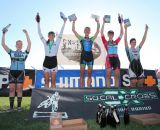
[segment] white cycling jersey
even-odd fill
[[[45,56],[51,57],[56,56],[57,56],[57,54],[60,42],[61,42],[62,37],[65,25],[65,22],[63,25],[61,29],[60,33],[57,38],[55,42],[51,42],[48,44],[47,45],[47,41],[43,36],[41,32],[40,23],[38,23],[38,33],[40,38],[44,45],[45,52]]]

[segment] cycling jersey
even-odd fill
[[[114,56],[118,56],[118,50],[117,52],[118,47],[118,43],[119,43],[122,37],[123,36],[118,37],[115,41],[107,41],[104,36],[105,35],[101,36],[102,41],[107,52],[107,56],[111,57]]]
[[[118,37],[115,41],[108,41],[106,40],[104,35],[102,35],[101,38],[105,48],[107,52],[106,61],[105,65],[107,69],[108,68],[113,68],[114,70],[116,69],[120,69],[120,61],[118,57],[118,44],[120,41],[122,37],[122,35]]]
[[[126,50],[127,56],[130,62],[134,61],[133,60],[133,59],[137,60],[140,59],[140,48],[141,50],[140,46],[135,47],[137,48],[126,48]]]
[[[92,48],[93,42],[95,39],[95,37],[87,38],[81,36],[80,35],[78,39],[80,40],[82,48],[81,56],[80,65],[87,65],[91,67],[93,66],[94,59],[93,58]]]
[[[45,58],[43,63],[43,67],[45,71],[51,71],[52,73],[53,68],[56,72],[57,70],[57,56],[59,45],[61,41],[65,25],[65,22],[63,25],[61,29],[60,33],[57,38],[56,41],[47,41],[43,36],[41,32],[40,25],[40,23],[38,23],[38,30],[39,36],[42,41],[44,45],[45,53]]]
[[[129,69],[129,73],[130,79],[139,79],[144,78],[144,71],[140,61],[140,48],[141,50],[140,46],[135,47],[137,48],[126,48],[126,50],[127,56],[130,62]]]
[[[45,52],[45,56],[50,56],[48,57],[57,56],[59,45],[62,38],[63,33],[65,25],[65,22],[63,25],[61,29],[60,33],[57,38],[56,41],[52,41],[48,42],[47,41],[43,36],[41,32],[40,25],[40,23],[38,23],[38,32],[39,36],[42,41],[44,45]]]
[[[24,70],[25,68],[25,61],[29,53],[28,51],[27,53],[27,49],[25,52],[20,51],[16,51],[10,50],[8,54],[9,54],[11,59],[11,63],[10,70]]]

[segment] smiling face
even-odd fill
[[[23,44],[21,40],[17,40],[19,41],[16,41],[16,49],[19,51],[21,51],[23,46]]]
[[[50,32],[49,31],[48,36],[49,41],[53,41],[55,37],[55,33],[54,32]]]
[[[85,37],[89,37],[89,35],[91,31],[90,32],[90,27],[85,27],[84,31]]]
[[[130,41],[131,48],[135,48],[136,46],[136,39],[134,38],[133,37]]]

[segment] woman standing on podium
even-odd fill
[[[131,83],[130,87],[138,87],[138,86],[142,87],[144,82],[144,71],[140,61],[140,51],[142,47],[145,42],[147,35],[148,29],[148,25],[145,26],[145,30],[142,40],[138,46],[136,48],[136,39],[134,38],[130,39],[130,45],[131,47],[129,48],[127,37],[127,28],[129,28],[125,25],[124,24],[125,31],[124,40],[126,53],[130,63],[129,68],[129,75]]]
[[[59,35],[55,41],[55,33],[52,31],[51,30],[48,34],[48,40],[46,40],[43,36],[41,32],[40,25],[40,18],[39,14],[37,14],[36,19],[38,27],[38,33],[40,38],[43,43],[45,51],[45,58],[43,64],[44,75],[45,83],[45,87],[48,88],[49,88],[49,80],[51,76],[51,88],[56,88],[56,74],[58,69],[57,62],[57,55],[60,42],[61,41],[64,29],[67,19],[68,18],[63,18],[64,23],[62,27]]]
[[[27,42],[28,44],[26,50],[24,52],[22,51],[23,43],[21,40],[17,40],[16,43],[16,51],[14,51],[7,46],[5,42],[5,35],[8,30],[4,28],[2,31],[3,32],[2,39],[2,46],[6,52],[10,55],[11,61],[11,63],[9,75],[9,95],[10,107],[7,111],[7,112],[11,112],[14,111],[14,106],[15,92],[17,92],[17,111],[21,111],[21,105],[23,93],[23,85],[25,73],[24,71],[25,69],[25,62],[27,58],[31,48],[31,42],[28,33],[24,28],[23,31],[26,36]]]
[[[84,35],[84,37],[78,34],[76,30],[75,29],[75,25],[76,19],[75,19],[72,24],[72,30],[73,32],[80,42],[82,47],[82,49],[80,61],[80,86],[81,88],[84,87],[84,76],[86,64],[88,67],[88,74],[87,87],[91,87],[92,79],[92,72],[94,61],[92,50],[92,46],[94,41],[97,37],[99,33],[100,24],[98,19],[95,19],[95,20],[97,24],[97,28],[96,32],[93,37],[91,37],[89,36],[91,32],[91,31],[90,27],[85,27],[84,32],[85,37]]]
[[[104,26],[106,22],[104,17],[103,22],[101,30],[101,38],[105,48],[106,48],[107,53],[106,60],[106,65],[105,63],[106,69],[106,86],[109,87],[110,87],[110,83],[112,71],[113,68],[114,72],[114,77],[115,83],[115,87],[119,87],[119,83],[120,67],[120,62],[118,54],[118,45],[120,41],[123,36],[123,28],[122,23],[122,19],[119,15],[118,19],[120,26],[120,34],[116,40],[113,40],[114,34],[115,33],[111,30],[108,31],[107,35],[109,39],[108,38],[108,42],[106,39],[104,35]]]

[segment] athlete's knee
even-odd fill
[[[9,92],[11,93],[15,93],[15,87],[10,87]]]
[[[111,79],[109,78],[111,78],[111,72],[107,72],[106,76],[107,74],[107,78]]]
[[[131,87],[136,87],[137,81],[135,80],[131,80]]]
[[[45,78],[45,80],[44,78],[45,84],[49,84],[49,78]]]

